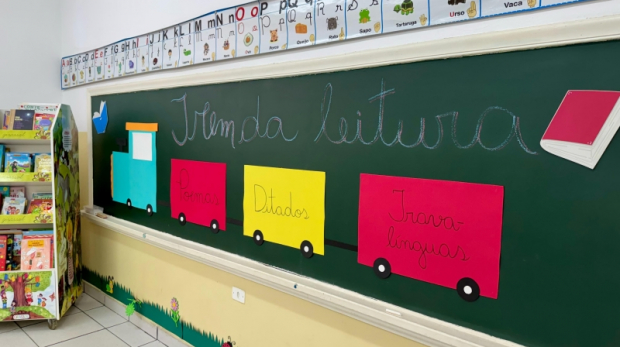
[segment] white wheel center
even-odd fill
[[[261,237],[260,235],[256,235],[256,240],[260,241]]]
[[[307,252],[305,253],[309,252],[309,247],[307,246],[304,247],[304,252]]]
[[[184,219],[186,218],[182,217],[179,219],[183,222],[186,220]]]
[[[469,286],[465,286],[463,289],[464,293],[468,295],[470,295],[472,292],[473,291],[471,287]]]
[[[380,272],[385,272],[385,270],[386,270],[384,265],[380,265],[379,264],[378,269]]]
[[[217,229],[217,227],[214,223],[212,226],[212,229]]]

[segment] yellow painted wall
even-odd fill
[[[171,298],[175,296],[179,300],[182,319],[198,328],[224,338],[230,335],[239,347],[309,347],[340,346],[371,347],[417,347],[422,345],[303,300],[152,246],[90,223],[87,219],[82,219],[82,242],[83,262],[86,267],[106,276],[111,275],[119,283],[132,290],[138,298],[169,307]],[[80,133],[81,189],[83,205],[87,205],[88,177],[87,133]],[[242,304],[232,300],[231,294],[233,285],[246,291],[246,303]]]

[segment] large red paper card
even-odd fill
[[[459,290],[457,284],[473,280],[479,288],[479,295],[497,299],[498,292],[504,188],[500,186],[425,179],[361,174],[358,228],[358,263],[374,267],[381,266],[382,271],[387,267],[392,273]]]
[[[172,159],[171,164],[170,195],[171,211],[172,217],[178,220],[183,225],[187,222],[207,226],[215,232],[226,229],[226,164],[188,160]]]

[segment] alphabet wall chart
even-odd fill
[[[537,9],[585,0],[356,0],[269,0],[253,2],[209,13],[183,23],[150,33],[127,39],[83,53],[61,58],[61,88],[65,89],[94,82],[165,69],[171,69],[214,61],[267,53],[385,33]]]

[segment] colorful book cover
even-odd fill
[[[18,187],[10,187],[10,191],[9,196],[13,198],[25,198],[26,190],[26,188],[22,186]]]
[[[40,153],[42,154],[36,154],[35,157],[34,171],[37,172],[48,172],[46,173],[52,172],[52,158],[50,154],[44,153]]]
[[[53,200],[44,199],[36,199],[31,201],[28,210],[27,214],[39,214],[43,213],[50,214],[52,213]]]
[[[32,198],[33,200],[38,199],[53,199],[53,195],[52,193],[48,193],[36,192],[32,194]]]
[[[51,261],[50,257],[51,253],[51,238],[42,238],[28,239],[24,237],[22,241],[21,264],[21,270],[38,270],[49,269],[51,265]]]
[[[0,271],[6,271],[7,250],[7,244],[8,236],[6,235],[0,235]]]
[[[10,191],[10,187],[8,186],[0,186],[0,195],[3,197],[9,197]]]
[[[5,161],[4,172],[31,172],[32,167],[31,162],[31,155],[28,153],[7,153],[5,157]]]
[[[3,202],[2,215],[12,215],[23,214],[25,209],[26,202],[26,198],[6,198]]]
[[[54,118],[54,114],[36,113],[34,116],[34,123],[33,130],[39,130],[48,131],[51,127]]]
[[[22,235],[22,240],[35,239],[49,239],[50,241],[50,252],[49,254],[51,267],[53,265],[54,254],[53,256],[54,249],[54,245],[53,232],[52,230],[44,230],[42,231],[25,231]]]
[[[3,124],[3,130],[12,130],[13,128],[13,121],[15,113],[15,110],[4,111]]]
[[[5,145],[0,144],[0,171],[3,172],[4,172],[5,154],[6,149]]]
[[[34,111],[30,110],[15,110],[15,115],[13,121],[13,130],[33,130],[34,116]]]

